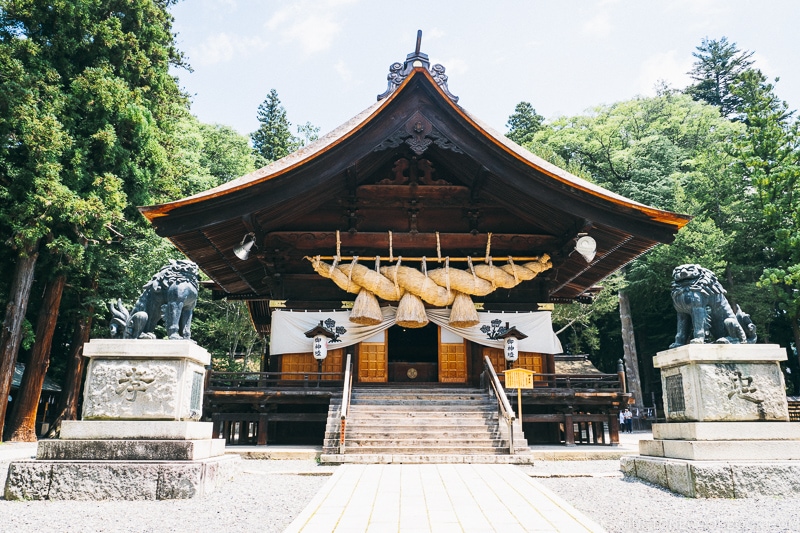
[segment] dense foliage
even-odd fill
[[[799,167],[798,122],[751,59],[753,55],[723,38],[718,41],[704,39],[694,55],[696,61],[690,74],[696,83],[682,91],[662,87],[656,97],[641,97],[593,109],[590,113],[572,117],[560,117],[546,123],[532,122],[528,132],[519,129],[524,110],[533,110],[529,103],[521,102],[509,120],[509,138],[528,140],[524,145],[546,159],[611,190],[648,205],[692,215],[693,219],[678,235],[673,245],[660,246],[628,266],[623,278],[613,277],[606,281],[607,296],[602,296],[592,305],[573,304],[558,310],[553,316],[565,345],[572,353],[587,352],[601,369],[613,372],[614,362],[622,356],[618,311],[613,304],[616,292],[624,288],[630,299],[645,390],[659,386],[650,363],[653,354],[667,348],[676,334],[669,291],[671,270],[680,263],[697,263],[714,270],[728,291],[729,300],[752,315],[762,341],[778,343],[789,348],[790,379],[800,376],[797,353],[800,336],[800,244],[798,186]],[[788,383],[793,394],[800,392],[799,381]]]

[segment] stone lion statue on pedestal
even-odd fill
[[[677,331],[675,342],[669,346],[673,348],[688,344],[711,342],[720,343],[755,343],[757,339],[755,326],[748,315],[737,305],[737,311],[733,311],[725,295],[725,291],[713,272],[696,264],[685,264],[674,268],[671,294],[674,306],[677,313]]]
[[[143,287],[143,291],[130,314],[120,300],[108,304],[113,316],[110,326],[112,337],[131,339],[155,339],[154,329],[163,316],[168,339],[190,339],[191,322],[198,295],[198,267],[194,262],[186,260],[171,260]]]

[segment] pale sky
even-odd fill
[[[326,133],[374,103],[377,95],[385,91],[389,66],[414,51],[417,29],[423,30],[422,52],[446,67],[450,91],[461,98],[458,105],[503,133],[507,119],[519,101],[529,101],[546,119],[578,114],[595,106],[629,99],[637,95],[653,95],[656,82],[663,80],[676,89],[688,85],[693,52],[704,36],[715,40],[725,36],[742,50],[755,51],[756,65],[770,78],[780,76],[775,92],[794,109],[800,108],[800,2],[793,0],[752,1],[736,0],[492,0],[409,0],[399,1],[353,0],[185,0],[173,8],[178,47],[185,53],[194,72],[176,71],[183,89],[192,96],[192,111],[202,122],[226,124],[247,135],[257,128],[256,110],[271,88],[276,89],[294,128],[309,121]]]

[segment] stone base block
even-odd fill
[[[198,420],[202,410],[204,367],[210,360],[210,354],[191,340],[95,339],[84,345],[84,356],[88,358],[82,410],[82,419],[89,420],[128,419],[151,420]]]
[[[778,440],[720,441],[653,440],[639,440],[639,453],[643,456],[648,456],[692,460],[712,461],[725,460],[751,460],[755,458],[762,460],[800,460],[800,441]]]
[[[769,496],[788,497],[800,497],[800,485],[796,481],[800,475],[800,461],[697,461],[654,457],[628,456],[621,459],[621,470],[626,477],[634,477],[652,483],[688,497],[703,498],[745,498]]]
[[[224,482],[231,478],[240,459],[236,456],[224,456],[196,461],[161,462],[129,461],[20,461],[10,463],[4,494],[7,500],[164,500],[197,498],[213,492]]]
[[[789,421],[784,379],[779,363],[787,358],[786,350],[777,345],[757,344],[690,344],[659,353],[653,360],[654,367],[661,369],[661,378],[664,395],[664,406],[666,419],[671,422],[706,422]]]
[[[205,439],[201,440],[39,440],[36,456],[37,460],[69,460],[73,461],[88,460],[115,461],[195,461],[223,455],[225,451],[225,441],[221,439]]]
[[[67,440],[147,439],[176,440],[188,440],[211,439],[213,432],[213,424],[209,422],[181,421],[152,421],[132,420],[82,421],[63,421],[61,426],[60,439]]]
[[[723,441],[746,440],[800,440],[800,423],[783,422],[676,422],[674,423],[658,423],[652,425],[653,437],[657,440],[665,439],[670,440],[695,440],[702,441],[719,440]]]

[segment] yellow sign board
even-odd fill
[[[522,389],[530,389],[534,388],[533,378],[534,372],[526,369],[518,368],[504,371],[505,379],[505,387],[511,389],[511,388]]]

